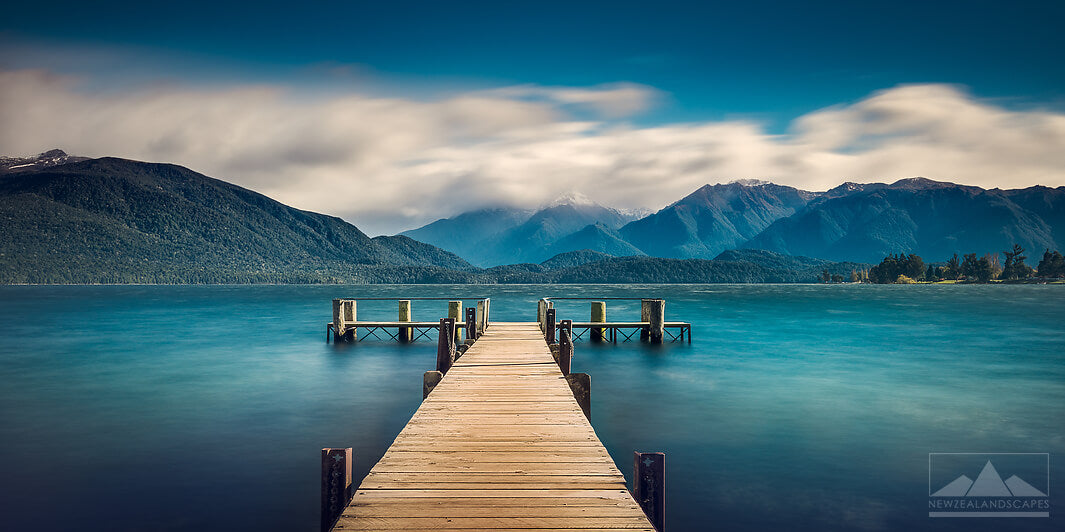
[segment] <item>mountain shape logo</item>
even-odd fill
[[[1015,475],[1004,481],[990,461],[988,461],[975,481],[963,474],[930,496],[934,497],[1046,497],[1047,495]]]

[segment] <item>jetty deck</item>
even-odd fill
[[[495,323],[454,363],[363,481],[335,525],[334,530],[637,530],[655,530],[626,487],[626,481],[596,435],[554,359],[537,323]]]

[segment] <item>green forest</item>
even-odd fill
[[[1065,260],[1059,251],[1045,250],[1035,269],[1026,263],[1025,248],[1015,243],[1010,250],[1001,251],[1002,260],[995,254],[988,253],[980,257],[975,253],[959,255],[955,253],[949,260],[941,264],[926,264],[922,258],[914,254],[893,254],[886,257],[878,264],[866,270],[853,270],[847,278],[823,269],[821,277],[823,283],[840,282],[866,282],[880,284],[909,284],[921,282],[955,282],[978,283],[1005,282],[1046,282],[1065,278]]]

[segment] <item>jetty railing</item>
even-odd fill
[[[475,306],[462,309],[463,300],[434,297],[400,299],[394,298],[337,298],[333,300],[332,320],[326,324],[326,342],[354,342],[361,341],[369,337],[383,339],[378,333],[385,335],[390,339],[405,343],[416,341],[423,338],[430,339],[432,331],[439,329],[440,324],[436,321],[413,321],[413,301],[448,301],[447,317],[454,320],[459,331],[456,335],[456,342],[462,342],[466,338],[474,338],[481,335],[491,325],[490,310],[490,298],[470,298],[475,300]],[[398,313],[397,320],[375,320],[359,321],[357,312],[357,301],[396,301]],[[361,328],[365,336],[358,336]]]
[[[554,343],[555,334],[548,330],[559,326],[553,300],[590,301],[590,320],[586,322],[571,321],[570,328],[574,330],[572,340],[577,340],[588,334],[591,342],[600,342],[609,341],[617,344],[620,335],[623,341],[628,341],[638,334],[641,342],[660,343],[667,339],[671,342],[683,342],[686,336],[688,344],[692,342],[690,322],[665,321],[665,299],[631,298],[579,298],[563,297],[561,298],[542,298],[537,303],[537,320],[549,343]],[[640,321],[626,321],[608,322],[606,304],[608,300],[634,301],[639,300],[641,304],[641,314]]]

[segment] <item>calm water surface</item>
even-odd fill
[[[435,340],[406,345],[371,340],[353,346],[324,344],[332,297],[492,297],[494,321],[534,321],[536,299],[545,296],[666,298],[668,319],[693,322],[694,343],[650,347],[637,342],[612,345],[577,344],[573,369],[593,375],[593,425],[622,471],[630,475],[632,450],[667,452],[667,521],[670,530],[1062,530],[1065,514],[1062,457],[1065,445],[1065,286],[879,286],[733,285],[601,286],[378,286],[0,287],[0,485],[3,495],[0,529],[20,530],[318,530],[319,449],[324,446],[354,446],[357,478],[364,476],[420,404],[421,374],[435,365]],[[930,452],[1050,452],[1051,519],[930,519],[927,514]],[[395,303],[359,302],[360,319],[393,319]],[[639,302],[609,301],[608,318],[635,321]],[[446,313],[444,302],[414,302],[414,319],[435,319]],[[589,302],[557,302],[560,318],[587,319]]]

